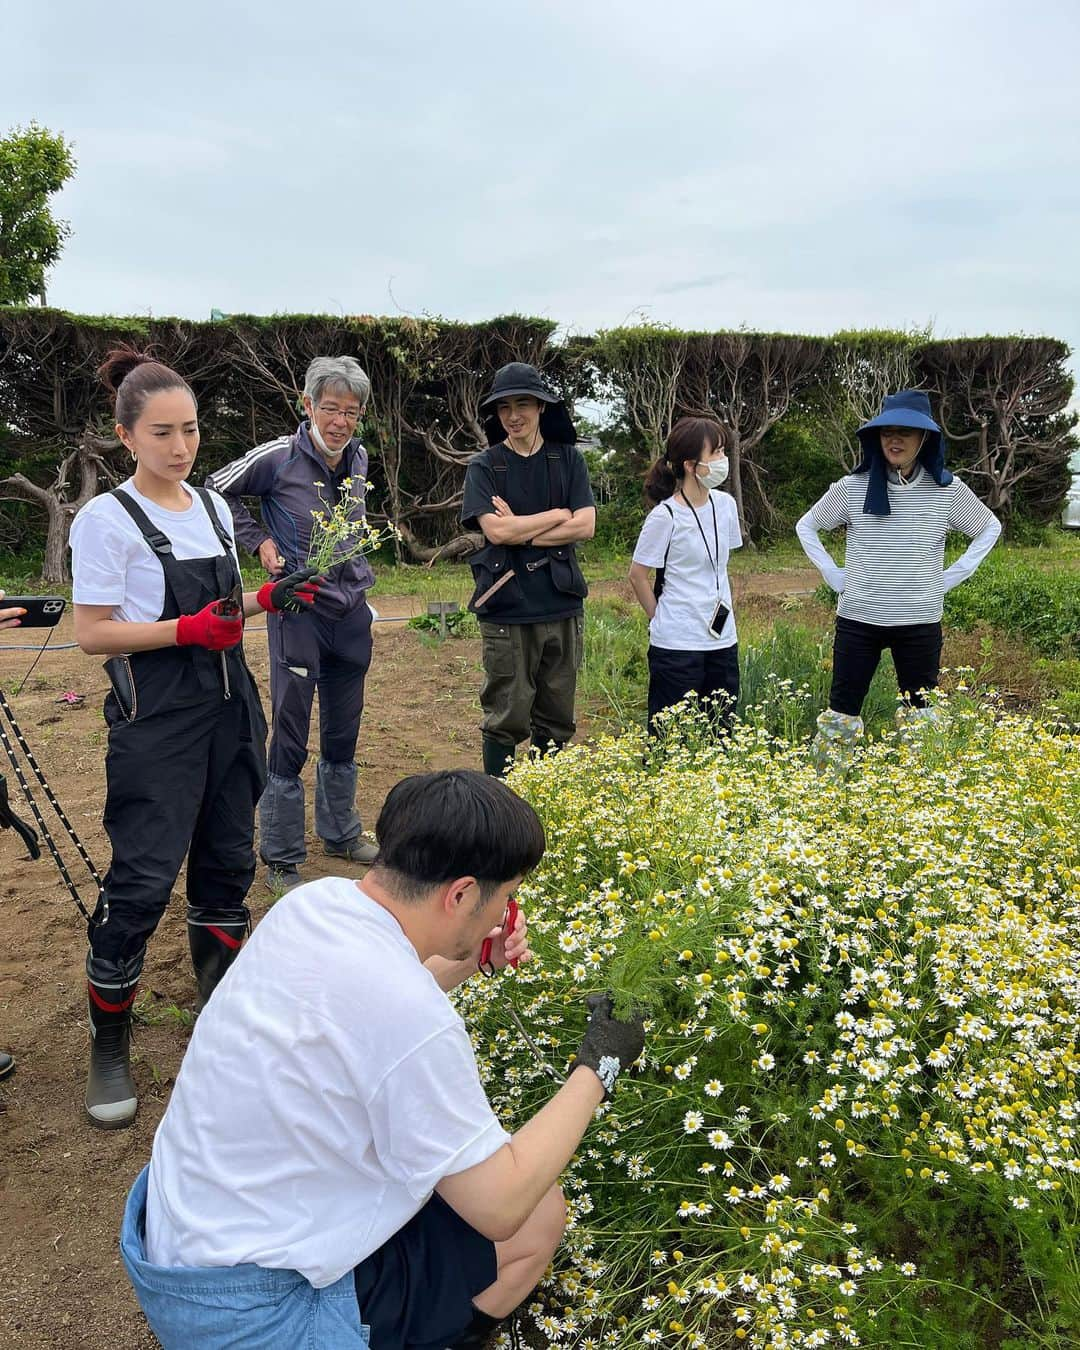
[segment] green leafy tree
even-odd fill
[[[67,222],[55,219],[48,201],[73,175],[77,166],[70,147],[63,137],[33,123],[26,128],[14,127],[0,142],[0,304],[19,304],[44,294],[46,272],[57,260],[71,229]]]

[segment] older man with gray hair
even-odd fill
[[[318,605],[305,612],[267,615],[273,724],[269,749],[267,786],[259,804],[259,854],[268,866],[267,885],[277,892],[300,882],[299,866],[306,861],[304,789],[299,776],[306,758],[313,696],[318,689],[320,709],[320,757],[316,770],[315,827],[328,854],[362,864],[374,860],[375,846],[361,837],[361,822],[355,806],[356,770],[354,758],[371,650],[372,613],[365,596],[375,579],[366,558],[358,558],[334,567],[320,588]],[[351,519],[364,517],[368,455],[354,434],[369,397],[371,381],[354,357],[316,357],[306,371],[303,400],[306,418],[295,432],[259,446],[209,476],[206,484],[226,497],[234,517],[236,541],[257,557],[271,576],[296,570],[306,565],[314,511],[344,503]],[[260,499],[261,525],[246,508],[243,497]]]

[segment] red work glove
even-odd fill
[[[218,612],[219,601],[212,601],[195,615],[182,615],[177,619],[176,642],[178,646],[199,646],[212,651],[220,651],[236,646],[243,638],[243,620],[240,614],[224,616]]]
[[[262,609],[269,613],[283,612],[302,613],[314,603],[325,578],[318,573],[318,569],[309,567],[290,574],[282,579],[265,582],[255,596]]]

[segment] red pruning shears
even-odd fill
[[[547,1060],[520,1017],[510,994],[505,994],[504,1002],[517,1029],[541,1069],[555,1081],[561,1084],[566,1081]],[[486,938],[482,944],[479,961],[479,969],[487,976],[494,976],[497,972],[491,960],[493,943],[491,938]],[[503,925],[503,937],[508,937],[516,927],[519,911],[519,905],[511,899],[508,903]],[[509,962],[515,969],[519,963],[517,959]]]
[[[478,965],[481,972],[488,976],[494,976],[497,972],[492,962],[492,953],[493,941],[490,937],[485,939],[482,945]],[[504,937],[509,937],[516,926],[519,912],[519,907],[516,901],[510,900],[507,905],[506,914],[502,926]],[[519,961],[515,959],[510,962],[511,966],[517,968]]]

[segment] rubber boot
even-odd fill
[[[0,1080],[9,1076],[15,1071],[15,1059],[10,1053],[0,1051]]]
[[[540,733],[533,735],[531,739],[531,747],[538,757],[544,757],[548,755],[557,753],[563,749],[566,743],[565,741],[559,741]]]
[[[819,774],[827,773],[842,778],[852,764],[857,743],[862,738],[864,726],[861,717],[842,713],[831,709],[825,709],[817,719],[817,731],[809,751],[810,762]]]
[[[515,747],[507,745],[488,736],[484,736],[482,742],[483,764],[484,772],[490,776],[504,777],[514,762],[515,752]]]
[[[223,976],[238,954],[244,939],[251,932],[250,913],[243,905],[239,911],[203,908],[189,906],[187,914],[189,944],[198,990],[195,1008],[196,1014],[200,1013]]]
[[[135,1117],[138,1103],[136,1091],[130,1072],[131,1009],[137,993],[137,979],[125,978],[122,969],[88,957],[88,1006],[90,1037],[90,1059],[85,1098],[86,1111],[92,1124],[100,1129],[119,1129],[130,1125]]]
[[[907,744],[913,744],[918,742],[924,732],[931,728],[944,729],[944,720],[940,708],[936,705],[917,707],[904,704],[897,708],[895,719],[899,742]]]

